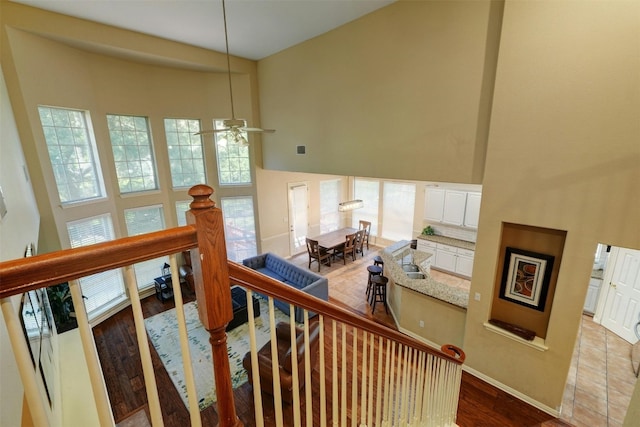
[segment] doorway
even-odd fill
[[[308,236],[309,200],[308,187],[306,183],[290,183],[288,189],[289,211],[289,225],[290,251],[291,255],[296,255],[306,250],[306,237]]]
[[[640,321],[638,312],[640,308],[640,251],[599,244],[596,249],[592,271],[582,317],[564,395],[561,412],[561,418],[577,426],[608,425],[621,425],[623,421],[637,381],[636,370],[633,359],[633,343],[639,341],[635,334],[635,325]]]
[[[640,322],[640,250],[612,247],[609,260],[604,271],[603,284],[596,314],[594,320],[630,343],[635,344],[638,340],[638,326]]]

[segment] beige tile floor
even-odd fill
[[[637,380],[634,373],[631,361],[631,351],[632,345],[604,327],[593,322],[591,316],[583,315],[562,404],[561,418],[577,427],[621,427]]]

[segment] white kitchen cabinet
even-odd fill
[[[474,257],[474,251],[467,250],[458,248],[458,252],[456,262],[456,267],[455,271],[456,273],[466,277],[471,277],[472,273]]]
[[[438,249],[436,253],[435,260],[435,267],[448,271],[455,272],[456,258],[456,252],[450,252],[446,250],[442,249]]]
[[[590,278],[590,280],[584,307],[583,310],[585,313],[594,314],[596,310],[600,289],[603,281],[602,279]]]
[[[438,243],[436,250],[435,259],[433,266],[441,270],[450,272],[469,278],[471,277],[474,257],[474,251],[466,249],[459,248],[452,246]]]
[[[425,207],[425,211],[424,218],[429,221],[438,222],[442,222],[443,218],[443,214],[445,201],[445,190],[437,188],[426,188]]]
[[[464,224],[465,213],[467,194],[468,192],[452,190],[445,190],[445,197],[442,221],[443,223],[460,226]]]
[[[467,195],[466,205],[464,217],[464,226],[477,229],[479,220],[479,215],[481,199],[481,193],[469,192]]]
[[[435,255],[437,246],[435,242],[427,241],[421,239],[417,239],[417,250],[418,250],[422,252],[430,253]]]

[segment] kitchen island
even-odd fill
[[[412,249],[410,241],[400,241],[382,250],[380,254],[384,262],[384,273],[389,279],[388,304],[397,323],[399,330],[438,348],[444,344],[453,344],[461,347],[463,342],[467,308],[469,297],[469,288],[452,286],[433,279],[430,274],[430,269],[432,254]]]

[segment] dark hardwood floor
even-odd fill
[[[148,413],[145,388],[131,309],[127,308],[93,328],[94,335],[115,419],[117,424],[143,408]],[[458,426],[502,426],[506,427],[547,426],[567,426],[567,424],[466,373],[463,373],[457,419]],[[165,426],[183,427],[190,424],[188,412],[154,348],[150,345],[156,380],[160,396]],[[254,426],[252,387],[248,383],[235,390],[234,395],[238,416],[245,426]],[[143,313],[145,318],[174,307],[173,301],[160,302],[153,295],[142,301]],[[201,412],[203,426],[216,426],[218,419],[214,407],[210,406]],[[266,425],[275,425],[269,397],[263,394],[263,403],[265,407]],[[314,425],[319,425],[318,382],[313,381],[314,407]],[[388,324],[389,318],[376,319],[376,312],[357,310],[360,314]],[[285,409],[285,426],[290,424],[292,407],[288,405]],[[185,302],[192,301],[196,296],[187,290],[183,290]],[[367,257],[360,262],[365,263],[364,270],[369,263]],[[347,269],[355,270],[356,265],[347,265]],[[338,301],[332,301],[338,304],[349,306]],[[326,346],[331,346],[328,338]]]

